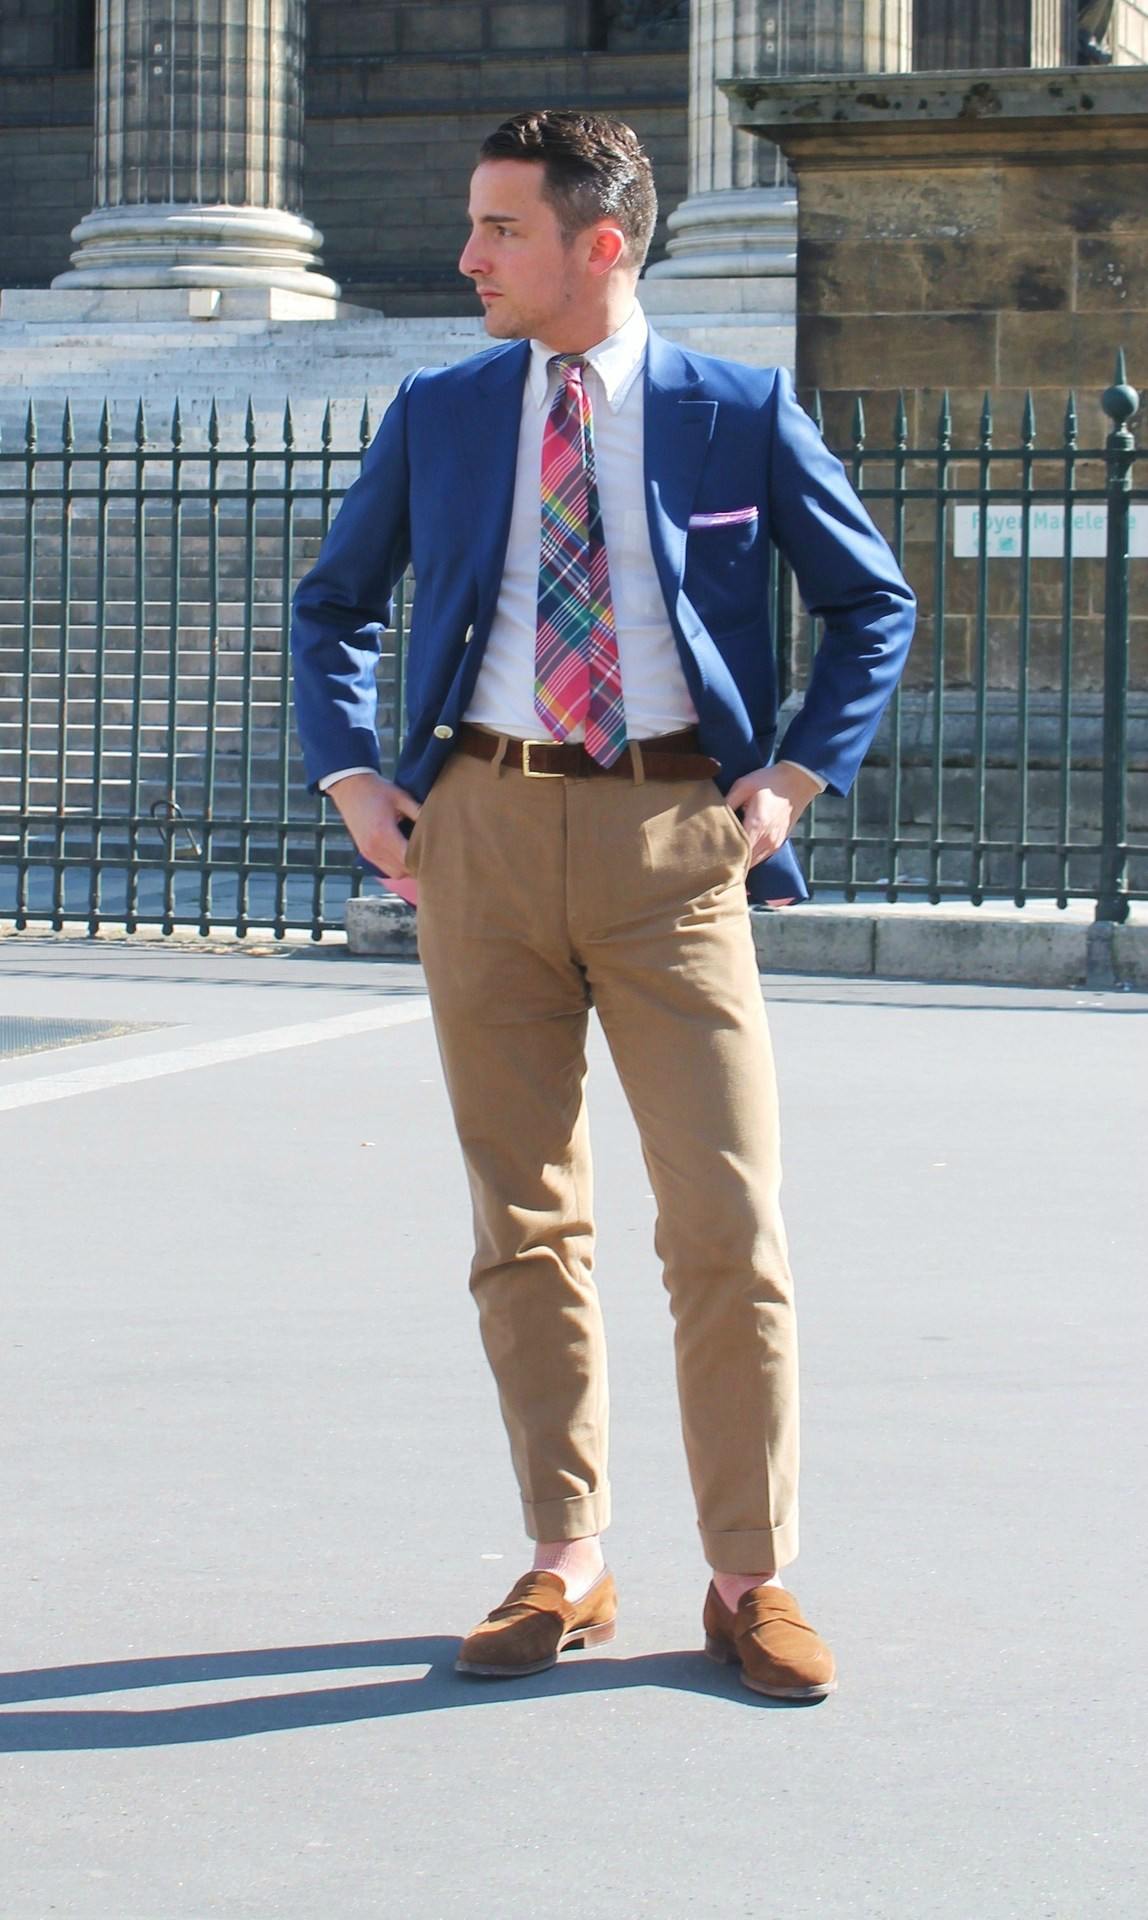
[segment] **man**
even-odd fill
[[[796,1553],[797,1385],[792,1291],[781,1218],[775,1083],[746,901],[806,894],[788,836],[815,792],[848,790],[905,660],[914,601],[893,559],[779,370],[739,367],[676,348],[649,330],[634,293],[657,213],[650,165],[628,126],[590,113],[518,114],[485,142],[470,187],[470,236],[459,263],[481,297],[494,350],[405,381],[297,599],[294,644],[299,723],[311,783],[330,791],[362,855],[394,880],[418,874],[420,951],[473,1200],[476,1246],[471,1280],[535,1553],[532,1569],[462,1644],[460,1670],[505,1676],[541,1671],[564,1649],[611,1639],[617,1602],[600,1543],[609,1515],[605,1354],[594,1279],[590,1158],[583,1093],[587,1009],[595,1005],[638,1125],[658,1209],[657,1242],[672,1306],[683,1433],[711,1584],[703,1607],[707,1650],[769,1696],[815,1700],[835,1688],[834,1660],[779,1580]],[[772,539],[826,629],[802,708],[773,759],[777,707],[766,589]],[[408,666],[408,729],[393,783],[379,775],[373,677],[392,588],[410,561],[417,581]]]

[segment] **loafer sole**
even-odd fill
[[[742,1685],[766,1697],[793,1700],[815,1700],[823,1698],[837,1691],[838,1683],[836,1678],[827,1682],[795,1687],[769,1686],[751,1677],[746,1671],[736,1649],[726,1643],[707,1635],[704,1648],[707,1657],[717,1664],[733,1664],[739,1667]]]
[[[616,1638],[616,1623],[612,1621],[595,1625],[577,1627],[563,1634],[553,1655],[534,1663],[517,1665],[472,1662],[458,1658],[454,1664],[457,1672],[483,1677],[498,1678],[511,1678],[526,1677],[548,1670],[557,1664],[558,1655],[564,1652],[608,1644]]]

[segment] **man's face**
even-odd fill
[[[559,342],[573,317],[596,288],[597,277],[588,267],[594,232],[578,235],[569,247],[564,244],[554,209],[543,199],[544,170],[541,162],[495,159],[481,162],[472,176],[469,204],[471,234],[460,258],[460,272],[472,278],[483,305],[487,332],[496,339],[538,338],[551,344]]]

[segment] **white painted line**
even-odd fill
[[[239,1036],[0,1087],[0,1111],[17,1109],[114,1087],[328,1041],[421,1020],[429,1016],[430,1006],[425,994],[383,1007]]]

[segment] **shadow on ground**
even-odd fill
[[[458,1641],[442,1635],[314,1646],[166,1656],[30,1670],[0,1675],[0,1752],[107,1750],[193,1743],[544,1697],[649,1687],[688,1692],[784,1711],[813,1703],[770,1701],[741,1687],[736,1671],[715,1667],[696,1651],[672,1651],[625,1658],[577,1658],[545,1673],[509,1682],[456,1675],[453,1667]],[[339,1687],[246,1696],[209,1703],[150,1708],[42,1707],[36,1711],[7,1711],[24,1704],[151,1688],[359,1668],[405,1668],[427,1667],[423,1675]]]

